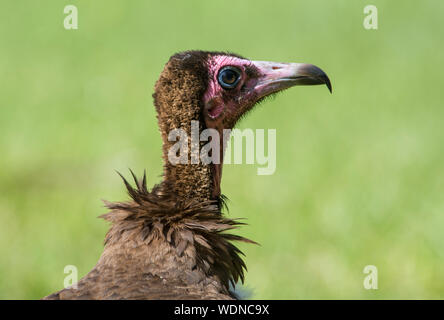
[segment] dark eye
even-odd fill
[[[239,69],[235,67],[229,66],[227,66],[222,68],[219,72],[218,77],[218,81],[221,86],[226,89],[230,89],[235,88],[239,81],[241,76],[241,73]]]

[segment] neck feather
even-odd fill
[[[195,156],[191,142],[192,131],[191,128],[192,122],[199,122],[199,133],[207,127],[202,115],[203,105],[202,99],[207,83],[206,66],[200,66],[200,70],[196,71],[196,67],[193,63],[193,68],[187,68],[179,67],[176,59],[171,59],[166,65],[160,77],[155,86],[155,92],[153,96],[156,109],[159,127],[162,136],[163,144],[164,178],[163,185],[180,198],[204,201],[211,200],[218,200],[220,193],[220,166],[202,163],[194,164],[190,159]],[[186,156],[188,160],[186,164],[171,163],[169,159],[168,154],[177,141],[168,141],[168,135],[177,129],[186,134],[186,143],[189,151]],[[200,142],[198,151],[206,143]]]
[[[148,248],[149,255],[144,256],[146,266],[160,266],[150,272],[154,273],[159,272],[159,276],[166,277],[163,261],[177,261],[169,266],[177,270],[177,264],[188,273],[196,269],[205,278],[216,278],[227,292],[230,282],[233,286],[240,279],[243,283],[245,264],[238,254],[242,254],[230,241],[236,241],[253,242],[245,238],[225,232],[238,227],[242,223],[223,217],[218,206],[212,201],[196,201],[179,199],[171,193],[164,194],[160,187],[156,186],[151,192],[147,190],[145,176],[139,182],[133,174],[137,187],[134,188],[123,178],[132,202],[104,203],[112,211],[102,216],[106,220],[111,221],[112,225],[105,239],[105,248],[102,261],[106,264],[112,264],[113,251],[122,249],[131,261],[131,255],[139,255],[143,248]],[[129,243],[129,249],[123,245]],[[161,257],[162,261],[155,261]]]
[[[168,133],[162,130],[163,140],[163,162],[164,160],[163,186],[167,189],[172,192],[180,198],[187,199],[192,199],[200,201],[218,200],[220,195],[220,179],[215,179],[215,164],[203,164],[199,157],[200,151],[205,143],[198,141],[199,137],[192,138],[190,123],[181,128],[186,135],[176,141],[168,141]],[[185,146],[184,150],[191,151],[186,154],[185,163],[173,163],[168,155],[181,144],[181,140]],[[202,129],[202,123],[198,126]],[[200,131],[198,131],[198,136],[200,135]]]

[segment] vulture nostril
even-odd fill
[[[279,66],[272,66],[273,71],[274,70],[278,70],[282,68]]]

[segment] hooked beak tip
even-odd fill
[[[328,77],[326,75],[325,83],[331,94],[332,94],[332,86],[330,81]]]
[[[332,92],[332,87],[331,82],[329,78],[325,72],[323,70],[316,66],[311,64],[301,64],[300,68],[298,69],[297,73],[305,77],[306,77],[306,83],[309,84],[325,84],[330,92],[331,94]]]

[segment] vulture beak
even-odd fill
[[[263,97],[290,87],[298,85],[314,85],[325,84],[331,93],[332,91],[331,83],[325,72],[316,66],[311,64],[299,63],[280,63],[261,61],[253,61],[253,64],[259,69],[261,74],[259,77],[254,89],[259,96],[259,97]]]

